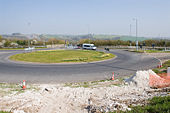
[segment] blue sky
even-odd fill
[[[125,35],[129,35],[130,28],[130,24],[132,24],[132,35],[135,35],[135,22],[132,18],[137,18],[138,22],[138,36],[145,36],[149,37],[151,36],[156,37],[160,36],[161,37],[170,37],[170,0],[0,0],[0,34],[8,34],[18,32],[26,34],[31,33],[35,33],[42,34],[40,33],[49,34],[87,34],[88,32],[96,34],[110,34]]]

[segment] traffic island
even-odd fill
[[[116,56],[110,53],[106,53],[97,51],[87,50],[53,50],[47,51],[47,50],[45,51],[38,51],[27,53],[23,53],[14,55],[10,57],[11,60],[18,61],[30,62],[41,63],[75,63],[88,62],[92,62],[106,60],[111,59],[115,57]]]

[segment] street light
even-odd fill
[[[30,41],[29,41],[31,37],[32,36],[28,35],[28,39],[29,37],[28,42],[28,48],[30,48]],[[31,23],[29,21],[27,24],[29,29],[30,29]]]
[[[131,37],[131,31],[132,25],[130,24],[129,36]],[[132,42],[130,40],[130,47],[131,49],[131,44]]]
[[[88,42],[90,45],[90,30],[88,29],[90,29],[89,25],[87,25],[88,35]]]
[[[132,26],[130,23],[129,35],[130,37],[132,33],[131,31],[133,30],[131,30]]]
[[[138,22],[137,18],[132,19],[135,21],[136,21],[136,49],[138,52],[138,42],[137,38],[138,36]]]

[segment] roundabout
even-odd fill
[[[99,62],[71,64],[47,64],[33,63],[17,62],[9,60],[8,58],[13,55],[23,53],[25,52],[22,50],[13,51],[11,50],[6,51],[4,50],[5,51],[0,51],[0,82],[3,82],[18,83],[23,80],[25,80],[30,83],[60,83],[71,82],[92,81],[105,79],[109,79],[112,75],[112,72],[114,72],[116,78],[119,78],[123,76],[128,76],[133,74],[138,70],[147,69],[152,68],[156,66],[158,62],[157,60],[151,57],[146,56],[142,54],[136,53],[132,53],[127,51],[121,50],[112,50],[109,52],[118,56],[114,59]]]
[[[115,57],[116,56],[110,53],[106,53],[97,51],[83,50],[43,50],[41,51],[37,51],[25,53],[22,53],[18,54],[8,57],[12,60],[16,61],[20,61],[36,63],[44,63],[48,64],[48,63],[52,64],[57,63],[77,63],[90,62],[101,61],[111,59]]]

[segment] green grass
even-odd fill
[[[159,74],[160,73],[167,73],[167,68],[170,67],[170,60],[169,60],[164,63],[163,64],[161,68],[158,68],[152,69],[155,73]]]
[[[12,113],[10,112],[4,111],[0,111],[0,113]]]
[[[2,96],[2,97],[7,95],[10,94],[14,93],[17,94],[24,93],[25,91],[24,89],[23,91],[21,85],[17,84],[7,83],[0,83],[0,96]],[[31,85],[27,85],[26,88],[26,90],[39,90],[39,89]]]
[[[114,113],[170,113],[170,96],[167,96],[163,97],[155,97],[151,99],[150,99],[148,104],[144,106],[138,106],[132,107],[132,110],[131,111],[127,111],[123,112],[125,111],[121,111],[111,112]]]
[[[20,61],[32,62],[47,63],[55,63],[78,62],[88,62],[104,60],[113,58],[115,55],[108,53],[100,52],[96,51],[84,50],[51,50],[53,51],[49,50],[51,51],[39,51],[28,53],[17,54],[10,57],[11,60]]]
[[[0,50],[24,50],[26,48],[0,48]],[[43,49],[47,47],[36,47],[38,48],[34,48],[37,49]]]
[[[156,50],[147,50],[143,51],[145,50],[141,50],[135,51],[137,50],[132,50],[131,52],[144,53],[144,52],[149,53],[170,53],[170,51],[166,51]]]
[[[170,96],[167,96],[163,97],[155,97],[150,100],[149,99],[149,104],[145,106],[137,106],[132,108],[132,111],[128,112],[129,113],[136,113],[134,112],[139,113],[170,113]]]
[[[122,81],[118,80],[120,79],[114,81],[109,79],[107,79],[105,80],[92,81],[86,82],[72,83],[65,83],[64,85],[65,87],[78,88],[80,87],[89,88],[103,87],[107,87],[120,86],[122,85]]]
[[[80,87],[89,88],[92,84],[89,83],[91,82],[82,82],[80,83],[65,83],[65,85],[63,86],[67,87],[76,88]]]
[[[25,48],[0,48],[0,50],[23,50]]]

